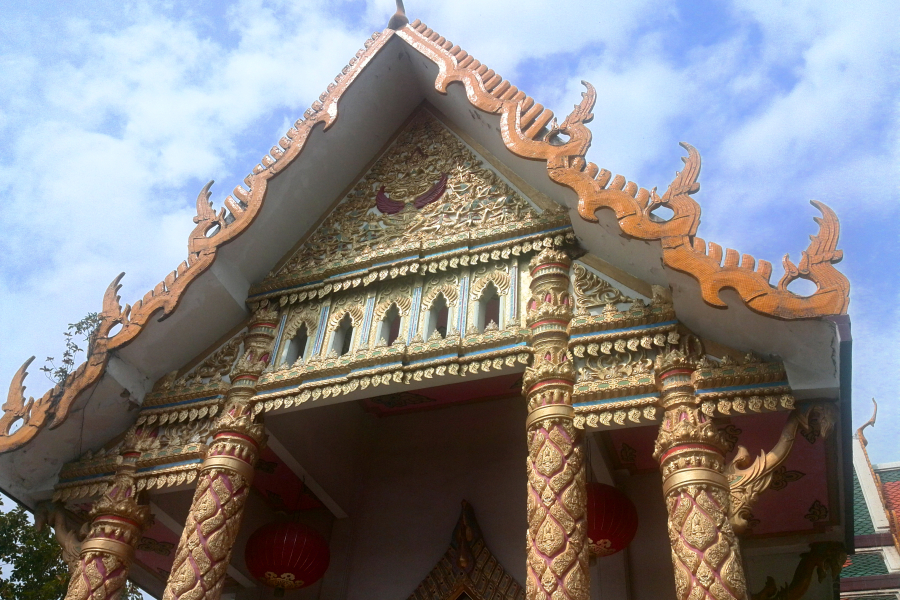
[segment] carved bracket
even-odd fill
[[[792,411],[783,428],[780,439],[770,452],[762,452],[754,461],[745,447],[739,445],[735,458],[726,466],[725,474],[730,484],[731,496],[730,520],[736,533],[746,532],[752,506],[760,494],[769,488],[772,482],[774,471],[786,461],[791,451],[798,431],[807,431],[814,430],[823,437],[828,436],[837,421],[837,410],[834,405],[822,403],[803,406]]]

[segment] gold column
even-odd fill
[[[563,252],[547,249],[531,260],[531,296],[528,302],[527,317],[534,359],[523,378],[523,389],[529,412],[526,424],[528,445],[528,512],[526,597],[530,600],[587,600],[589,592],[588,553],[586,535],[586,494],[581,430],[574,428],[572,398],[575,370],[568,355],[568,325],[572,318],[572,304],[568,290],[571,259]]]
[[[194,497],[176,553],[164,594],[164,600],[217,600],[221,594],[234,542],[240,527],[244,507],[253,479],[254,467],[265,439],[264,426],[254,422],[250,400],[255,394],[257,381],[269,361],[276,326],[277,314],[270,312],[259,312],[251,319],[243,354],[231,371],[231,386],[226,394],[225,409],[213,429],[213,439],[201,468]]]
[[[747,600],[748,596],[740,549],[729,518],[730,496],[729,484],[724,474],[727,444],[710,418],[702,412],[691,381],[696,362],[676,349],[657,358],[656,371],[661,392],[661,406],[665,411],[653,455],[660,463],[663,480],[663,490],[668,512],[668,527],[678,600]]]
[[[89,533],[81,545],[80,555],[69,583],[66,600],[110,600],[119,598],[124,589],[137,544],[141,537],[141,533],[148,523],[149,507],[138,505],[134,477],[139,452],[134,451],[128,437],[121,454],[121,461],[117,468],[113,483],[91,510],[91,523]]]

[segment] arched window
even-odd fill
[[[447,334],[449,315],[449,308],[446,300],[443,294],[439,294],[433,301],[429,310],[426,320],[424,337],[428,341],[436,330],[443,339]]]
[[[388,311],[385,314],[380,324],[377,341],[384,339],[388,345],[392,345],[399,337],[402,323],[402,318],[399,310],[396,304],[392,304]]]
[[[495,285],[491,282],[485,289],[479,301],[478,328],[483,333],[492,322],[498,327],[502,327],[501,318],[501,298]]]
[[[296,363],[302,363],[305,359],[307,355],[307,349],[309,341],[308,330],[305,323],[300,326],[296,334],[289,342],[283,356],[282,364],[290,366]]]
[[[350,352],[352,346],[354,329],[350,314],[345,314],[339,323],[333,335],[332,348],[340,357]]]

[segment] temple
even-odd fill
[[[257,599],[279,595],[300,599],[639,600],[897,598],[897,509],[856,440],[850,422],[851,348],[848,281],[837,268],[839,223],[831,208],[813,201],[817,229],[806,248],[784,239],[784,275],[773,283],[771,263],[700,238],[700,153],[688,143],[672,149],[673,181],[637,184],[587,161],[596,89],[589,83],[571,113],[560,118],[456,45],[398,10],[385,30],[375,34],[233,192],[215,209],[210,184],[200,192],[186,259],[142,298],[125,306],[118,296],[122,274],[109,285],[85,362],[39,398],[25,395],[30,359],[13,377],[0,421],[0,488],[52,523],[72,573],[67,599],[116,599],[129,578],[156,597],[171,600]],[[878,560],[879,586],[840,573]],[[861,520],[857,490],[868,507],[892,507]],[[807,297],[790,290],[797,278],[815,285]]]

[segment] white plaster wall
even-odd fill
[[[408,597],[446,551],[464,499],[472,505],[489,547],[514,578],[524,584],[526,510],[526,443],[524,427],[526,415],[524,400],[513,398],[452,407],[433,411],[381,418],[372,417],[366,444],[362,450],[365,462],[357,503],[352,512],[355,539],[349,577],[347,598],[351,600],[402,600]]]

